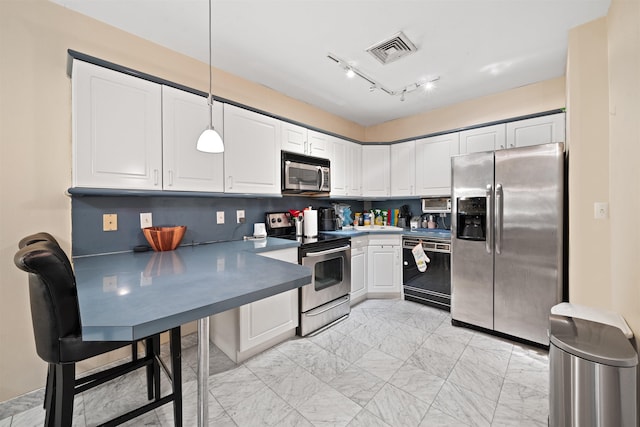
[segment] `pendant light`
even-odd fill
[[[213,106],[212,83],[212,74],[211,70],[212,66],[212,46],[211,23],[212,19],[211,14],[211,0],[209,0],[209,91],[208,95],[209,115],[209,125],[202,133],[198,139],[196,147],[197,150],[208,153],[220,153],[224,152],[224,143],[219,133],[213,128]]]

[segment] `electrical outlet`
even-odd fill
[[[152,225],[152,213],[140,213],[140,227],[142,228],[151,227]]]
[[[117,214],[103,214],[103,231],[117,231]]]
[[[606,202],[595,202],[594,205],[594,219],[606,219],[608,216],[608,203]]]
[[[224,213],[224,211],[217,211],[216,217],[217,219],[217,224],[224,224],[225,220]]]
[[[237,215],[237,222],[238,224],[246,222],[245,221],[245,211],[243,210],[238,210],[236,211]]]

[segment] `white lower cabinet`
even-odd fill
[[[295,289],[211,316],[210,340],[230,358],[235,362],[239,363],[295,335],[295,330],[298,325],[298,290]],[[297,264],[298,248],[289,248],[258,254],[267,257]]]
[[[369,245],[367,249],[367,294],[369,298],[393,298],[401,296],[401,277],[402,273],[401,260],[402,252],[400,235],[383,235],[373,234],[369,236]]]
[[[351,282],[350,301],[351,305],[355,305],[365,299],[367,295],[367,254],[368,238],[364,236],[362,237],[355,237],[351,239]]]

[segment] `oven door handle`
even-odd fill
[[[328,307],[324,307],[322,306],[315,309],[310,310],[304,313],[306,317],[307,316],[316,316],[321,314],[336,307],[344,304],[349,302],[351,296],[347,295],[335,301],[335,303]]]
[[[348,245],[337,248],[318,252],[309,252],[304,255],[306,257],[314,257],[321,256],[334,253],[342,252],[349,249],[351,247]]]

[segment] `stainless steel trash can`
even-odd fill
[[[611,426],[630,427],[637,427],[636,391],[638,356],[632,345],[619,328],[605,324],[578,318],[552,314],[550,318],[550,404],[549,426],[554,427],[587,427],[592,426],[607,427]]]

